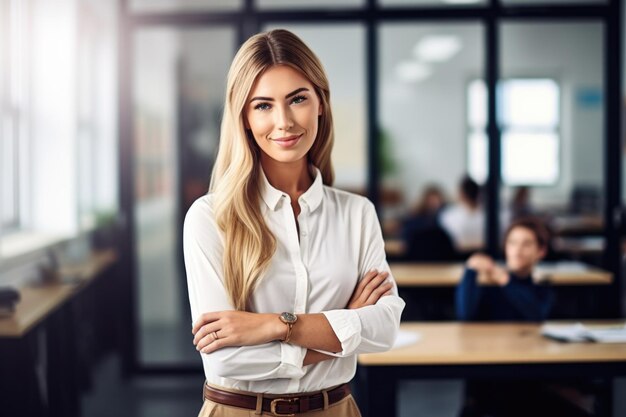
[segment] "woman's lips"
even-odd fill
[[[287,148],[294,146],[299,140],[302,136],[302,134],[300,135],[294,135],[286,137],[274,139],[272,140],[282,147]]]

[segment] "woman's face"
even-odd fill
[[[289,66],[283,65],[278,65],[270,68],[260,75],[253,86],[244,110],[245,124],[251,131],[256,142],[265,155],[279,162],[295,162],[304,158],[314,143],[318,129],[318,118],[322,113],[322,106],[313,86],[303,74]]]

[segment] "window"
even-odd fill
[[[0,55],[2,64],[0,66],[0,145],[0,231],[3,235],[20,227],[19,211],[20,201],[20,146],[26,139],[26,79],[26,62],[27,34],[25,28],[27,2],[13,1],[0,3]]]
[[[30,252],[97,226],[99,219],[111,220],[117,212],[116,58],[117,4],[114,0],[96,3],[87,0],[54,2],[27,0],[7,0],[0,3],[0,258],[9,258]]]
[[[504,80],[499,86],[498,115],[502,141],[502,182],[508,186],[527,185],[553,185],[559,180],[560,168],[559,148],[560,144],[560,97],[559,86],[555,80],[546,78],[516,78]],[[482,183],[486,180],[487,138],[485,131],[487,102],[486,88],[482,80],[473,80],[467,88],[468,144],[468,156],[469,172],[477,182]]]

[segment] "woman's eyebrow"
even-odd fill
[[[286,99],[291,97],[301,92],[305,91],[309,91],[309,89],[304,87],[302,87],[293,91],[285,96]],[[263,97],[259,96],[251,99],[250,102],[257,100],[266,101],[274,101],[274,99],[269,97]]]

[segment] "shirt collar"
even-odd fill
[[[310,165],[314,178],[313,183],[307,191],[300,196],[299,200],[304,201],[311,211],[313,211],[318,207],[322,200],[323,194],[323,183],[321,173],[317,167]],[[261,182],[260,180],[261,194],[262,198],[266,205],[274,212],[277,208],[279,202],[284,195],[289,202],[289,194],[277,189],[270,184],[261,166],[260,172]]]

